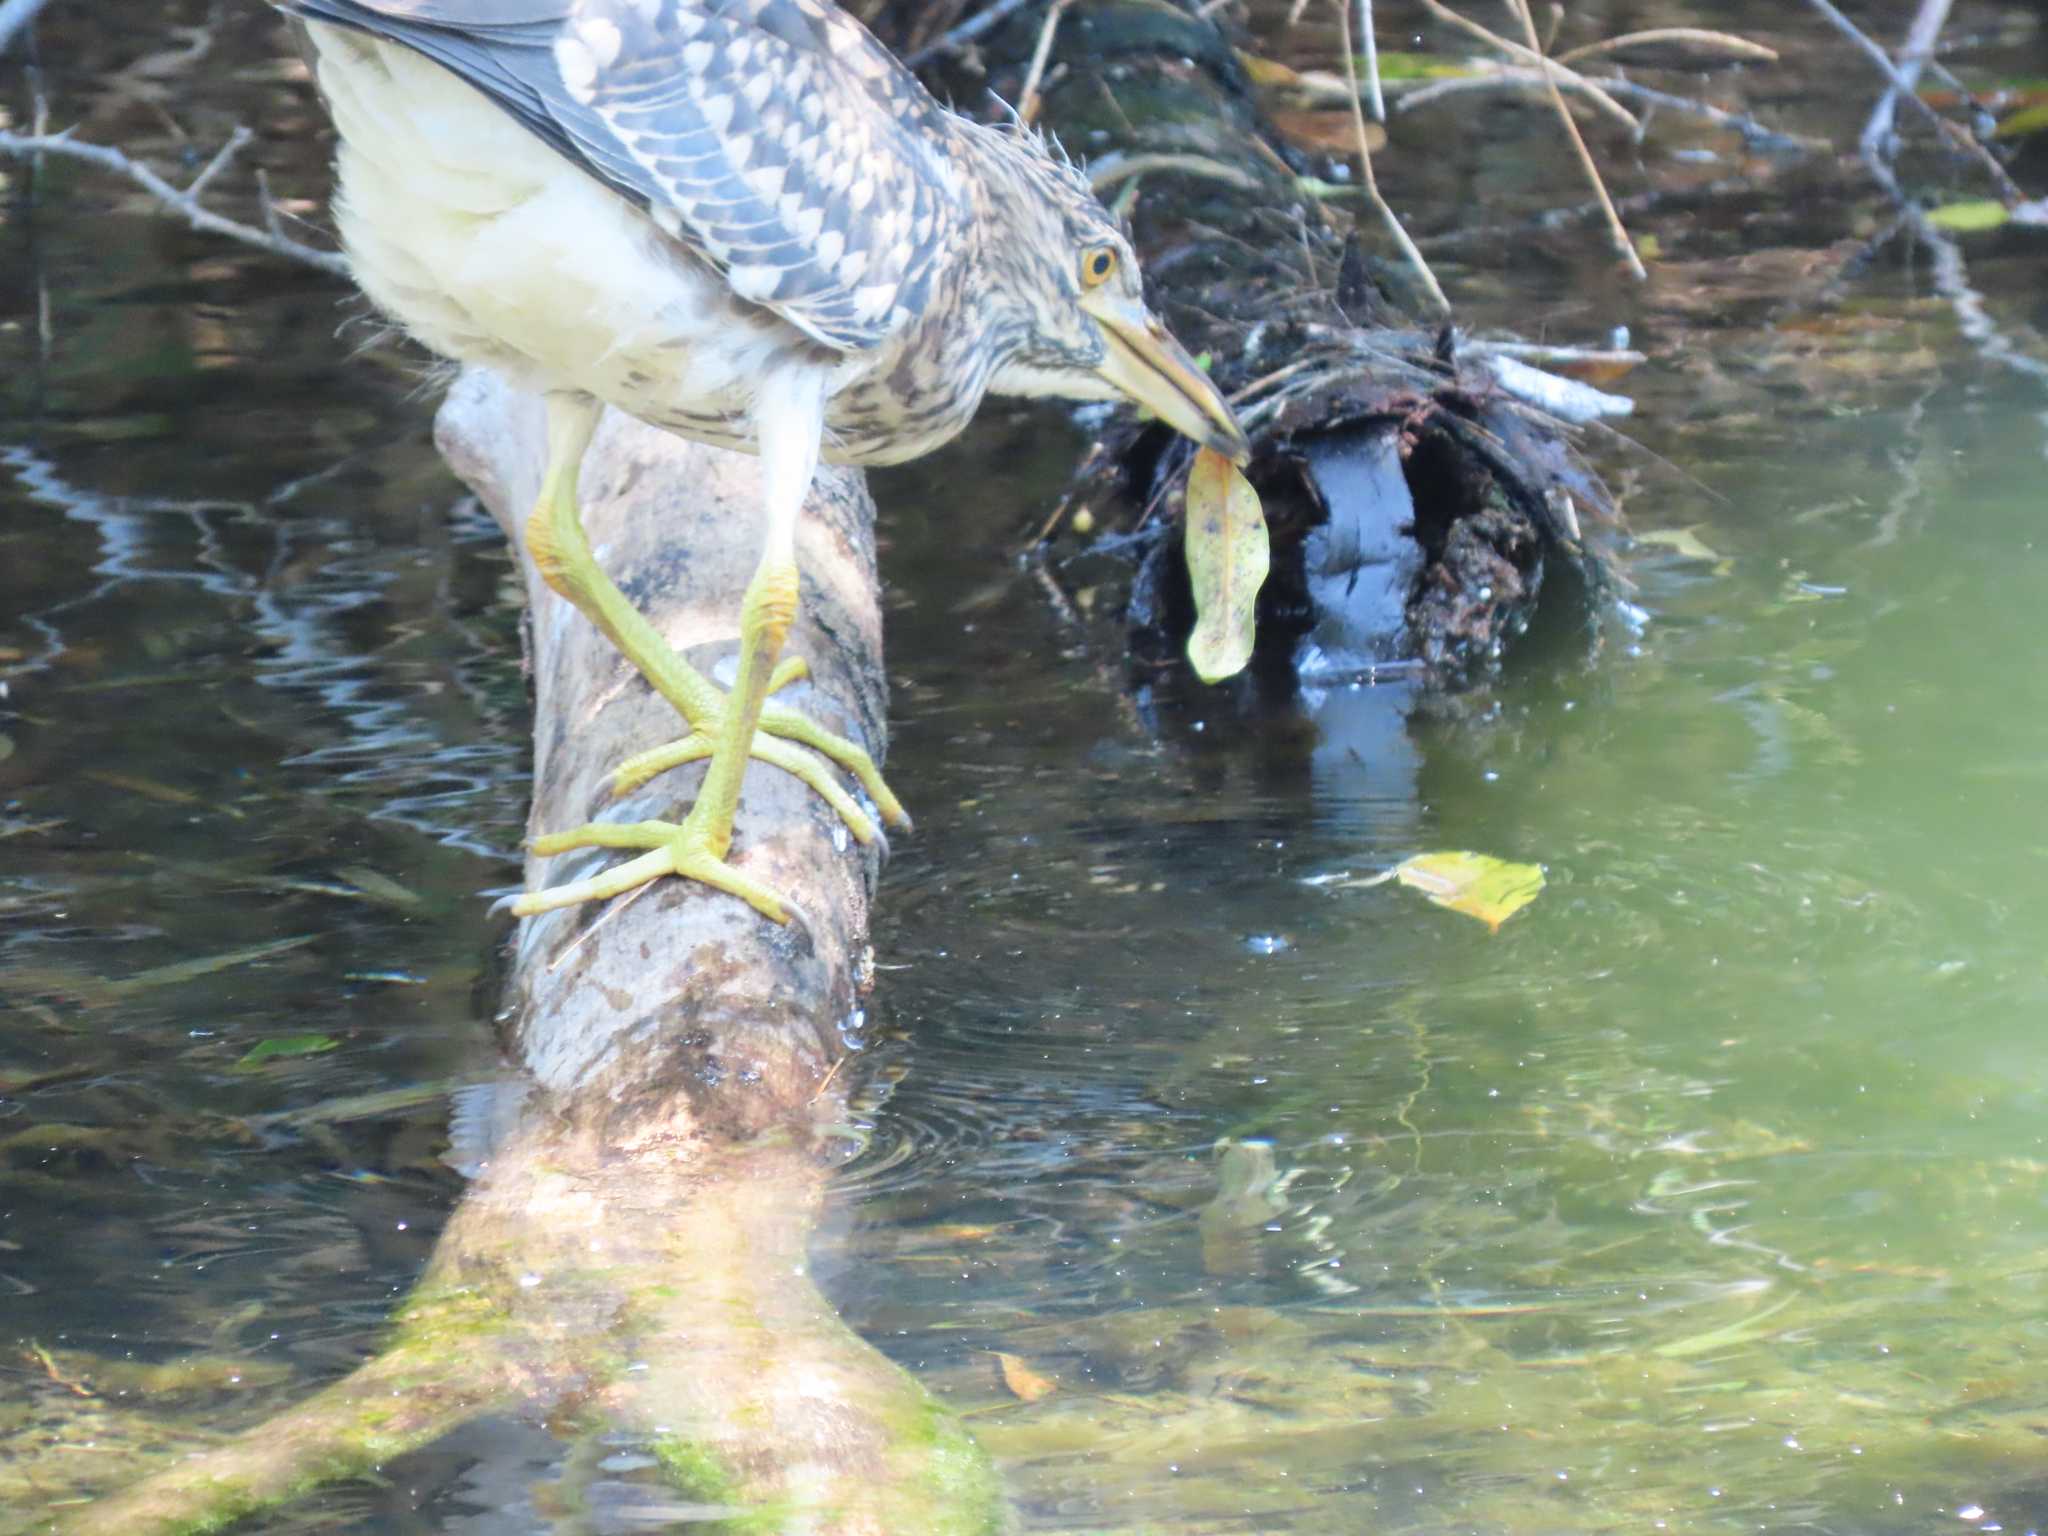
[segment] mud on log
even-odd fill
[[[838,1024],[855,1007],[876,861],[801,784],[757,763],[746,776],[734,857],[801,905],[804,922],[777,928],[737,902],[680,881],[662,881],[640,900],[566,910],[520,925],[512,961],[512,1057],[532,1086],[503,1107],[508,1126],[473,1155],[480,1169],[378,1356],[292,1410],[153,1476],[32,1528],[105,1536],[214,1529],[328,1483],[361,1475],[482,1415],[517,1415],[575,1440],[625,1435],[657,1461],[681,1519],[732,1519],[832,1536],[972,1536],[1001,1528],[1004,1506],[989,1462],[956,1421],[904,1372],[850,1332],[810,1281],[805,1251],[834,1158],[846,1086]],[[685,443],[613,413],[583,467],[584,519],[606,568],[670,641],[707,670],[733,650],[739,599],[758,552],[757,461]],[[676,733],[673,711],[527,567],[538,726],[533,828],[579,823],[608,804],[602,780],[619,757]],[[821,472],[799,538],[804,604],[791,645],[813,672],[784,696],[881,752],[883,688],[870,503],[856,473]],[[539,488],[540,403],[474,372],[452,391],[438,422],[441,449],[510,532]],[[691,791],[693,768],[662,776],[618,809],[626,817],[666,814]],[[529,868],[530,880],[570,878],[570,870]]]

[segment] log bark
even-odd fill
[[[856,1005],[876,859],[794,778],[756,763],[746,777],[733,856],[796,901],[803,921],[778,928],[733,899],[674,880],[603,911],[585,906],[522,923],[512,941],[508,1051],[531,1087],[490,1144],[469,1150],[479,1172],[378,1356],[291,1412],[61,1519],[54,1528],[86,1536],[210,1529],[333,1480],[362,1475],[484,1413],[517,1413],[570,1435],[637,1434],[690,1514],[826,1536],[976,1536],[1003,1526],[1001,1493],[986,1456],[910,1376],[850,1332],[810,1280],[805,1252],[841,1142],[843,1021]],[[707,670],[735,651],[739,597],[756,558],[760,517],[757,461],[692,445],[613,413],[594,442],[583,473],[584,521],[605,568],[672,643]],[[605,772],[624,754],[676,734],[673,711],[527,566],[537,719],[533,828],[556,829],[606,811]],[[822,471],[799,534],[804,602],[792,643],[813,674],[782,696],[881,753],[884,692],[870,503],[857,473]],[[453,389],[437,423],[442,451],[511,533],[540,484],[540,402],[474,372]],[[658,778],[609,815],[672,815],[700,768]],[[528,865],[531,880],[573,877]]]

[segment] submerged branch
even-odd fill
[[[248,130],[242,127],[186,189],[171,185],[146,165],[111,147],[75,141],[67,133],[23,135],[0,129],[0,154],[31,160],[46,154],[76,160],[122,175],[147,192],[168,211],[179,215],[195,230],[219,235],[340,277],[349,275],[342,256],[309,246],[284,235],[276,225],[266,198],[266,215],[273,218],[273,229],[266,231],[235,221],[206,208],[199,199],[207,186],[248,139]]]

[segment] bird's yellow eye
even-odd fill
[[[1108,281],[1114,274],[1118,265],[1118,257],[1114,246],[1102,245],[1085,250],[1080,259],[1080,281],[1083,289],[1092,289]]]

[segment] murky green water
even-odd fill
[[[1320,733],[1260,731],[1176,693],[1133,700],[1100,629],[1070,627],[1006,553],[1042,515],[1071,459],[1056,431],[997,413],[947,455],[883,479],[896,735],[890,774],[920,820],[887,874],[873,1017],[904,1080],[882,1101],[820,1259],[851,1321],[955,1401],[1006,1463],[1028,1529],[1103,1532],[2031,1529],[2047,1519],[2048,955],[2048,688],[2038,611],[2048,574],[2048,388],[1970,341],[1915,267],[1884,258],[1835,307],[1801,302],[1801,257],[1854,230],[1855,211],[1790,187],[1657,226],[1670,260],[1646,295],[1614,295],[1599,263],[1549,243],[1513,269],[1470,255],[1483,306],[1577,336],[1625,322],[1657,361],[1633,379],[1645,452],[1603,453],[1638,532],[1691,531],[1629,555],[1639,622],[1614,624],[1596,661],[1561,643],[1518,661],[1483,719],[1422,719],[1391,689],[1324,700]],[[340,355],[334,287],[167,228],[70,176],[0,225],[0,676],[0,1337],[42,1345],[0,1363],[0,1435],[58,1421],[68,1360],[228,1363],[133,1384],[168,1419],[245,1424],[354,1361],[417,1269],[461,1183],[445,1165],[449,1085],[491,1070],[488,892],[517,878],[526,721],[506,555],[433,459],[413,378]],[[460,1445],[409,1458],[386,1490],[348,1490],[268,1529],[529,1530]],[[1396,887],[1344,883],[1440,847],[1543,863],[1548,889],[1497,934]],[[307,104],[265,74],[267,34],[230,35],[188,132],[244,117],[287,135]],[[1993,320],[2041,357],[2039,238],[1970,247]],[[161,39],[97,40],[68,89],[106,135],[151,133],[148,104],[103,82]],[[1058,1389],[1027,1407],[1002,1387],[991,1351],[1012,1353]],[[281,159],[272,173],[317,189],[317,161]],[[240,1067],[264,1040],[322,1049]],[[137,1434],[123,1401],[105,1402],[101,1434]]]

